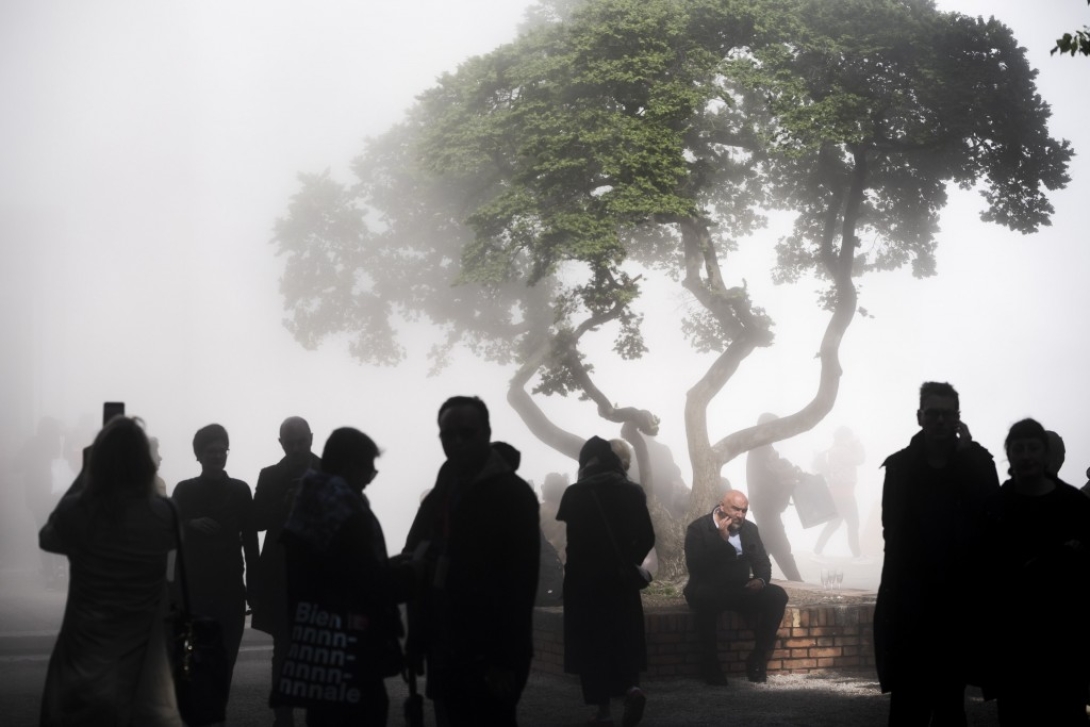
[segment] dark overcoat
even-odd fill
[[[619,472],[607,471],[585,478],[565,489],[556,518],[567,524],[567,558],[564,582],[564,620],[565,672],[579,674],[588,668],[607,669],[620,675],[633,674],[646,668],[646,650],[642,604],[639,588],[622,579],[622,569],[628,570],[640,565],[654,544],[655,537],[643,490]]]
[[[257,481],[253,502],[253,517],[256,531],[266,533],[256,569],[256,577],[251,585],[252,627],[270,634],[283,634],[287,629],[287,609],[285,565],[285,556],[280,536],[288,519],[301,479],[308,469],[316,471],[320,468],[320,458],[310,453],[307,468],[293,467],[286,457],[274,465],[262,469]]]
[[[928,465],[922,431],[913,437],[908,447],[886,458],[882,508],[882,518],[885,546],[883,567],[875,614],[874,631],[876,663],[882,692],[891,691],[924,664],[937,677],[979,683],[983,635],[975,626],[982,604],[983,583],[989,559],[985,537],[988,503],[999,487],[993,457],[975,441],[958,446],[943,469]]]
[[[494,450],[485,466],[468,481],[457,478],[446,464],[441,469],[435,487],[425,498],[410,529],[404,552],[411,555],[422,543],[427,543],[427,559],[431,566],[422,603],[416,606],[421,618],[410,621],[411,649],[425,653],[428,663],[427,694],[433,698],[444,698],[452,683],[450,677],[495,667],[526,675],[532,655],[532,617],[538,578],[540,535],[537,498],[531,489]]]

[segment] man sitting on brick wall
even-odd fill
[[[737,491],[728,491],[714,511],[697,519],[688,526],[685,542],[686,561],[690,577],[683,593],[693,611],[701,652],[701,673],[708,685],[726,685],[718,660],[716,625],[719,614],[725,610],[738,612],[747,620],[755,635],[755,647],[746,662],[748,680],[755,682],[767,681],[766,670],[788,599],[785,589],[770,583],[771,561],[761,541],[757,526],[745,520],[749,505],[745,495]]]

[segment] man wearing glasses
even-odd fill
[[[966,683],[978,683],[980,642],[984,635],[972,631],[979,611],[980,578],[986,555],[982,548],[985,501],[999,489],[993,457],[970,437],[968,428],[960,419],[958,394],[949,383],[926,382],[921,387],[917,422],[921,428],[906,448],[890,456],[883,464],[886,470],[882,513],[885,555],[875,615],[874,632],[877,669],[883,692],[891,692],[889,725],[965,725],[964,692]]]

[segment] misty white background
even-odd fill
[[[315,352],[302,349],[285,330],[271,230],[297,188],[296,172],[330,170],[344,180],[366,136],[382,134],[438,75],[513,38],[527,1],[413,0],[402,2],[74,2],[2,0],[0,8],[0,330],[2,381],[0,458],[16,452],[42,415],[73,425],[80,417],[98,419],[102,400],[121,400],[160,437],[167,486],[200,472],[189,445],[195,429],[217,421],[231,432],[228,473],[254,484],[259,468],[278,461],[277,426],[289,414],[309,419],[317,452],[333,427],[351,424],[369,433],[385,451],[369,493],[393,552],[399,549],[418,501],[443,459],[436,434],[435,409],[450,394],[480,394],[492,407],[494,436],[523,450],[522,475],[538,482],[552,469],[574,473],[574,464],[538,444],[504,402],[510,371],[463,356],[438,378],[428,378],[424,354],[434,333],[422,325],[405,330],[411,357],[396,370],[360,366],[334,340]],[[872,513],[881,485],[880,461],[915,433],[916,390],[923,379],[949,380],[961,391],[963,418],[1005,472],[1002,439],[1010,423],[1029,415],[1063,434],[1069,451],[1062,478],[1081,486],[1090,458],[1088,346],[1090,177],[1087,91],[1090,59],[1048,55],[1056,37],[1090,22],[1090,10],[1082,0],[944,0],[940,8],[994,16],[1011,26],[1039,73],[1038,90],[1053,106],[1052,136],[1070,139],[1077,151],[1068,188],[1053,195],[1053,226],[1027,238],[981,222],[978,195],[954,191],[942,218],[937,277],[916,281],[905,271],[862,278],[860,302],[874,317],[855,319],[840,350],[845,370],[838,405],[819,428],[780,445],[779,450],[805,468],[841,423],[853,427],[868,450],[859,485],[863,519]],[[809,402],[818,381],[815,354],[825,324],[813,282],[774,287],[768,279],[775,230],[726,261],[731,282],[745,278],[756,301],[777,320],[777,345],[752,355],[713,406],[713,437],[752,424],[763,410],[787,414]],[[662,436],[689,477],[682,418],[685,391],[711,363],[680,340],[676,319],[691,303],[679,287],[651,282],[645,304],[650,353],[642,362],[620,365],[609,359],[608,330],[591,357],[604,390],[620,404],[650,408],[662,417]],[[561,424],[582,435],[617,435],[584,401],[551,399],[543,405]],[[736,487],[745,489],[743,459],[724,470]],[[794,530],[797,549],[809,549],[817,532]],[[5,520],[27,522],[30,513],[8,513]],[[847,551],[840,535],[829,551]]]

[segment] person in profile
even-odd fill
[[[41,549],[67,556],[70,564],[70,587],[64,618],[48,667],[40,723],[44,727],[68,725],[122,725],[130,727],[182,727],[169,665],[164,625],[169,600],[166,580],[168,553],[177,547],[171,503],[153,494],[154,465],[140,420],[120,416],[110,420],[95,438],[85,473],[62,499],[39,534]]]
[[[216,620],[220,625],[227,658],[226,683],[218,686],[216,693],[207,695],[210,711],[225,716],[233,670],[244,630],[248,591],[243,575],[245,557],[245,573],[252,584],[258,560],[257,534],[254,528],[251,491],[246,482],[228,477],[225,467],[229,449],[229,438],[226,429],[217,423],[198,429],[193,440],[193,451],[201,467],[201,476],[178,483],[172,494],[182,526],[190,602],[194,613]]]
[[[588,725],[612,725],[611,699],[624,698],[623,727],[633,727],[642,719],[646,698],[639,686],[639,672],[646,669],[646,646],[640,589],[643,584],[634,580],[636,571],[654,545],[655,537],[643,489],[628,479],[626,463],[617,455],[618,443],[592,436],[582,447],[579,458],[579,480],[565,491],[557,516],[567,527],[568,557],[564,580],[564,659],[566,672],[579,675],[584,702],[598,708]]]
[[[532,614],[538,578],[540,536],[537,499],[529,485],[516,475],[504,457],[490,446],[491,431],[487,406],[477,397],[456,396],[443,403],[438,416],[441,444],[448,460],[441,466],[435,486],[425,497],[410,530],[404,551],[426,564],[425,587],[413,609],[419,616],[410,618],[409,648],[412,669],[421,670],[415,655],[422,654],[427,666],[427,695],[433,702],[439,727],[516,726],[517,706],[529,673],[532,650]]]
[[[399,673],[404,663],[398,639],[403,631],[397,604],[405,593],[389,563],[382,529],[363,491],[376,478],[375,460],[380,453],[369,436],[352,428],[338,428],[327,439],[318,470],[307,471],[299,485],[293,508],[280,536],[286,565],[289,614],[289,644],[269,701],[276,707],[306,707],[308,727],[385,727],[390,706],[383,679]]]
[[[1024,419],[1011,426],[1004,444],[1012,477],[1000,487],[990,551],[996,559],[992,586],[1002,613],[995,626],[1001,631],[1014,622],[1018,625],[1017,638],[1005,641],[992,651],[992,661],[998,665],[996,689],[999,721],[1003,727],[1087,725],[1086,688],[1090,678],[1090,669],[1082,656],[1090,646],[1090,630],[1083,623],[1062,617],[1082,610],[1083,591],[1090,575],[1090,500],[1052,473],[1054,440],[1036,420]]]
[[[877,670],[882,691],[891,693],[889,725],[965,725],[964,694],[966,683],[980,683],[984,666],[979,658],[984,652],[982,629],[974,628],[987,607],[980,600],[980,577],[991,557],[985,552],[986,504],[998,491],[998,479],[991,454],[972,439],[968,428],[960,418],[958,394],[949,383],[927,382],[921,386],[916,420],[920,428],[906,448],[886,458],[882,505],[882,521],[885,546],[884,560],[874,619],[874,639]]]
[[[771,444],[752,449],[747,453],[746,464],[747,488],[755,522],[760,527],[764,546],[789,581],[802,582],[802,578],[795,561],[782,519],[783,514],[790,502],[795,485],[799,482],[802,473],[797,467],[779,455]],[[775,421],[779,417],[770,413],[763,413],[758,420],[759,425]]]
[[[684,549],[689,578],[683,593],[693,613],[700,649],[702,678],[711,686],[725,686],[727,682],[719,663],[716,626],[719,614],[726,610],[741,613],[754,633],[755,645],[746,662],[747,680],[759,683],[767,681],[767,664],[771,657],[788,599],[787,591],[771,582],[771,562],[757,526],[746,520],[750,502],[742,492],[735,490],[726,493],[712,512],[697,519],[687,527]]]
[[[279,678],[287,652],[290,633],[288,622],[287,590],[283,547],[280,542],[280,536],[287,521],[302,479],[306,471],[320,469],[320,459],[312,453],[313,436],[308,422],[300,416],[290,416],[279,427],[279,443],[285,455],[278,463],[261,469],[258,477],[253,504],[253,518],[256,531],[266,533],[257,565],[257,577],[251,587],[252,627],[271,635],[273,639],[272,666],[273,684]],[[279,707],[274,710],[274,727],[293,727],[294,721],[292,707]]]
[[[863,445],[848,427],[842,426],[835,429],[833,445],[821,455],[815,463],[817,473],[825,477],[837,511],[836,517],[826,523],[816,542],[814,549],[815,554],[821,556],[832,535],[844,524],[846,531],[849,549],[854,558],[858,559],[862,556],[859,539],[859,521],[858,506],[855,495],[858,467],[866,460]]]

